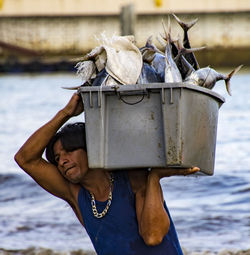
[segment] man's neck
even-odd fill
[[[94,194],[96,200],[101,201],[106,201],[108,198],[109,193],[111,188],[110,175],[107,171],[99,169],[90,169],[86,175],[86,176],[82,182],[80,184],[86,189],[90,192]]]

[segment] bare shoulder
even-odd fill
[[[38,184],[48,192],[51,194],[64,200],[71,203],[75,200],[77,192],[78,186],[79,185],[76,185],[72,184],[61,175],[58,170],[56,166],[52,164],[41,158],[31,163],[26,166],[22,166],[23,170],[31,176],[37,184]]]
[[[145,187],[146,187],[148,173],[147,170],[128,170],[128,175],[131,187],[133,192],[135,193],[139,190]]]
[[[78,202],[78,197],[81,187],[81,185],[79,184],[74,184],[69,182],[68,187],[69,185],[69,190],[72,198],[77,204]]]
[[[80,185],[76,184],[69,183],[69,187],[71,195],[71,199],[67,201],[69,205],[70,205],[78,219],[83,226],[84,226],[84,224],[80,210],[78,202],[78,198],[81,187]]]

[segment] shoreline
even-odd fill
[[[83,249],[68,251],[62,251],[45,248],[39,247],[29,247],[31,248],[21,249],[8,249],[0,248],[0,255],[95,255],[97,254],[93,251],[89,250],[81,250]],[[189,251],[184,248],[183,249],[183,254],[186,255],[250,255],[250,248],[248,249],[244,249],[240,250],[232,249],[231,250],[227,249],[222,249],[221,251],[215,252],[210,251],[205,249],[202,251]]]
[[[53,72],[66,71],[75,72],[76,70],[74,67],[87,52],[84,52],[80,54],[65,54],[60,55],[60,53],[52,55],[51,52],[41,54],[40,56],[33,56],[9,55],[0,55],[0,74],[9,73],[21,73],[26,72],[30,73],[41,72]],[[246,67],[250,67],[250,52],[249,48],[224,48],[219,47],[215,48],[211,48],[204,50],[196,52],[195,55],[200,67],[210,66],[214,68],[222,67],[233,68],[242,64]],[[228,61],[228,56],[230,56],[230,61]]]

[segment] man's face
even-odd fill
[[[77,149],[73,151],[67,151],[64,149],[60,140],[58,140],[54,145],[54,149],[55,159],[57,163],[57,167],[63,176],[68,180],[73,183],[80,183],[84,177],[88,170],[88,165],[87,154],[85,150],[81,149]]]

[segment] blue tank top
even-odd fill
[[[107,213],[104,217],[99,219],[93,216],[90,193],[83,187],[81,189],[78,196],[78,202],[86,230],[98,255],[183,255],[174,226],[165,202],[164,206],[170,218],[170,228],[160,245],[154,246],[147,246],[139,233],[138,228],[135,206],[135,196],[130,185],[129,179],[126,171],[114,171],[114,182],[112,203]],[[106,206],[106,202],[95,201],[98,212],[102,212]]]

